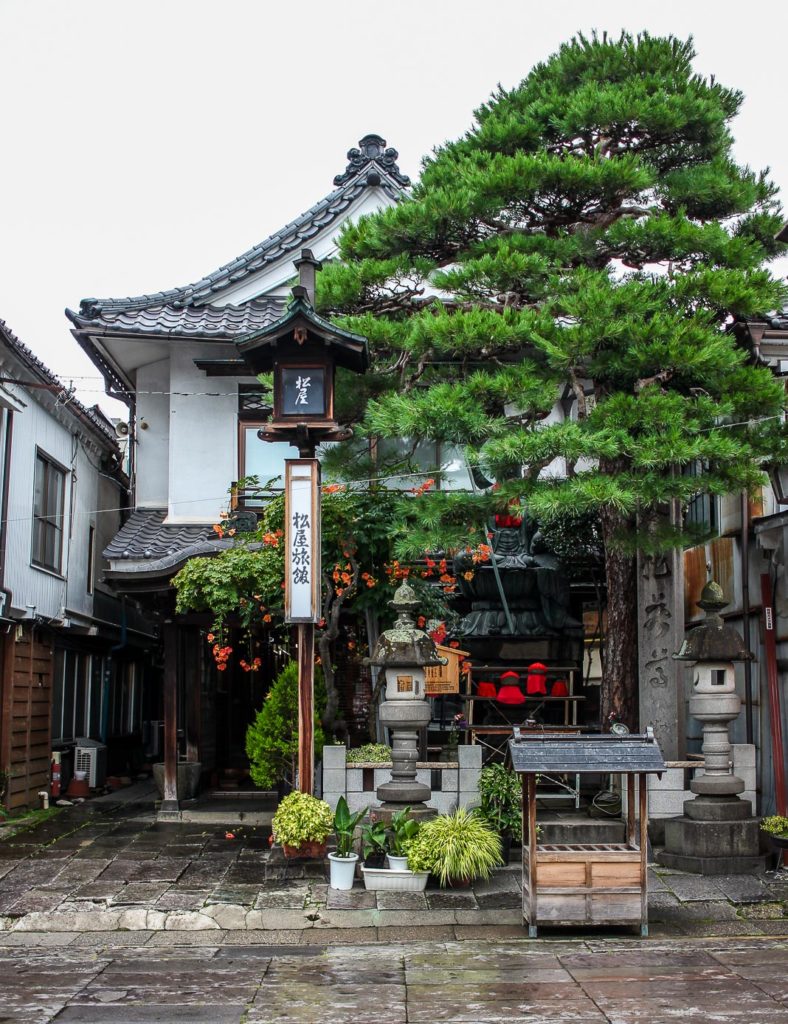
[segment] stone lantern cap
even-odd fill
[[[742,638],[734,628],[723,621],[720,612],[729,604],[720,585],[714,580],[707,582],[697,603],[705,612],[705,619],[688,632],[679,651],[673,655],[673,659],[695,662],[728,662],[752,660],[755,656],[746,649]]]
[[[434,642],[430,636],[416,626],[413,620],[413,613],[419,602],[413,589],[407,582],[403,582],[397,590],[390,604],[398,614],[394,625],[380,635],[373,653],[368,660],[369,664],[383,667],[426,666],[446,665],[447,659],[439,656]]]

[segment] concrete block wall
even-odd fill
[[[441,813],[447,813],[459,806],[473,807],[479,804],[479,781],[482,763],[481,759],[482,747],[477,745],[463,745],[458,748],[458,763],[453,765],[436,762],[420,763],[417,769],[417,781],[430,787],[433,769],[441,772],[441,789],[433,791],[427,806]],[[363,808],[381,806],[376,796],[377,787],[390,779],[390,765],[367,766],[373,768],[373,789],[364,791],[364,767],[346,763],[347,748],[343,744],[323,747],[322,786],[323,797],[334,810],[340,796],[345,796],[352,813]]]
[[[704,768],[700,765],[696,768],[671,767],[667,769],[659,780],[656,776],[648,776],[649,810],[649,817],[651,821],[673,817],[682,816],[684,802],[694,796],[688,785],[691,779],[704,773]],[[742,798],[751,801],[754,814],[757,814],[755,748],[753,744],[732,744],[732,756],[734,773],[745,782],[745,791],[741,794]],[[626,805],[626,793],[624,793],[624,805]]]

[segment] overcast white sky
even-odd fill
[[[698,70],[744,92],[747,98],[735,127],[737,158],[757,169],[767,166],[788,197],[788,146],[785,49],[788,7],[784,0],[658,0],[541,0],[398,0],[392,3],[356,0],[270,2],[239,0],[0,0],[0,96],[2,155],[0,179],[0,317],[58,374],[74,380],[87,404],[102,399],[99,374],[71,337],[62,309],[77,306],[81,298],[137,294],[192,282],[255,244],[331,190],[333,176],[344,169],[346,150],[367,132],[378,132],[400,151],[400,168],[415,177],[421,156],[437,143],[462,134],[473,112],[499,82],[510,87],[578,30],[639,30],[695,37]]]

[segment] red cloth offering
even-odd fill
[[[544,664],[537,662],[530,665],[527,670],[526,693],[530,695],[547,695],[546,681],[547,669]]]
[[[497,695],[497,700],[501,703],[509,705],[517,705],[525,702],[525,698],[519,684],[519,675],[512,671],[507,671],[501,675],[500,679],[501,685]]]
[[[497,695],[497,687],[493,682],[479,681],[477,689],[477,696],[482,697],[495,698]]]
[[[569,695],[568,687],[566,681],[562,680],[558,680],[553,683],[551,691],[551,696],[556,697],[565,697]]]

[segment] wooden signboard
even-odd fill
[[[320,546],[320,470],[318,461],[313,459],[286,460],[285,492],[285,621],[291,623],[314,623],[320,620],[321,551]]]
[[[447,659],[447,665],[429,666],[425,667],[425,692],[427,696],[435,696],[445,694],[459,693],[459,687],[461,672],[461,663],[470,657],[469,652],[441,645],[436,645],[438,654]]]

